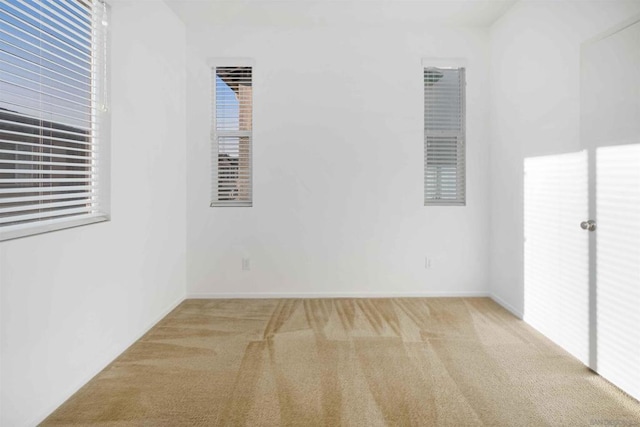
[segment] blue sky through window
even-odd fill
[[[239,130],[239,102],[235,93],[220,77],[216,75],[216,110],[217,130]]]

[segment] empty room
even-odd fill
[[[640,426],[640,0],[0,0],[0,426],[16,426]]]

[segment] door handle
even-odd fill
[[[580,223],[580,227],[584,230],[588,230],[588,231],[592,232],[596,230],[596,222],[593,220],[587,220],[589,221],[584,221]]]

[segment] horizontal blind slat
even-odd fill
[[[0,207],[0,216],[4,214],[11,213],[15,213],[27,211],[40,210],[74,206],[86,205],[91,203],[91,198],[83,198],[78,200],[65,201],[61,202],[41,203],[29,205],[25,204],[18,206],[11,207],[5,208]]]
[[[25,166],[52,166],[69,167],[88,168],[93,167],[95,168],[92,162],[93,159],[89,158],[90,162],[84,163],[60,162],[40,161],[26,160],[4,159],[0,155],[0,165],[5,164],[11,164]]]
[[[39,149],[49,150],[68,151],[91,153],[95,152],[95,149],[84,149],[67,147],[63,146],[49,145],[45,145],[41,143],[31,143],[20,141],[0,139],[0,148],[4,145],[20,145],[29,147],[33,147]],[[87,158],[89,155],[87,153]]]
[[[22,203],[42,201],[55,200],[62,200],[76,198],[95,198],[98,194],[96,190],[91,192],[72,192],[60,194],[50,194],[48,195],[40,194],[36,196],[7,197],[0,197],[0,207],[1,207],[7,204],[18,203]]]
[[[0,149],[0,155],[5,154],[24,157],[26,156],[40,158],[57,158],[90,161],[94,161],[93,157],[87,156],[79,156],[64,154],[49,153],[39,152],[30,152],[26,151],[12,150]],[[83,164],[70,161],[69,164]],[[0,138],[0,143],[4,142]]]
[[[63,128],[58,125],[58,127],[48,126],[41,126],[33,124],[25,123],[2,119],[0,117],[0,132],[5,132],[2,129],[2,124],[41,131],[53,132],[58,133],[63,133],[72,136],[78,136],[86,139],[92,136],[95,136],[96,131],[91,131],[90,134],[83,132],[75,132],[79,129],[74,129],[74,131],[67,130]],[[25,133],[28,135],[40,136],[45,138],[49,138],[38,134]],[[80,142],[80,140],[75,140],[71,139],[71,141],[76,141]],[[41,123],[44,121],[37,121]]]
[[[63,192],[68,191],[75,191],[97,189],[99,185],[94,184],[90,185],[62,186],[63,185],[45,187],[41,186],[33,187],[24,187],[4,188],[0,187],[0,196],[10,194],[33,193]]]
[[[79,183],[77,184],[86,183],[91,183],[96,182],[96,178],[79,177],[75,178],[34,178],[30,179],[16,178],[0,178],[0,184],[14,184],[27,183],[25,184],[34,183]]]
[[[77,179],[75,178],[71,178],[71,176],[75,177],[88,176],[94,176],[97,174],[92,171],[61,170],[53,170],[31,169],[0,169],[0,174],[21,175],[68,175],[70,179]]]
[[[22,222],[29,220],[39,220],[43,219],[77,214],[84,213],[89,213],[96,210],[90,206],[82,208],[60,208],[53,210],[31,214],[11,216],[4,217],[0,217],[0,224]]]

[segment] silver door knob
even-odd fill
[[[584,230],[587,230],[592,232],[596,230],[596,222],[593,220],[587,220],[589,221],[584,221],[580,223],[580,227]]]

